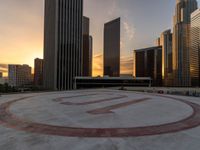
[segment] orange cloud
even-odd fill
[[[103,55],[102,54],[98,54],[94,56],[93,59],[93,76],[102,76],[103,74]]]
[[[103,76],[103,56],[102,54],[98,54],[94,56],[93,61],[93,76]],[[132,76],[133,72],[133,59],[130,57],[122,57],[121,60],[121,74],[131,74]]]
[[[0,64],[0,72],[2,72],[4,76],[7,76],[8,72],[8,65],[6,64]]]
[[[43,4],[40,0],[28,1],[25,1],[21,2],[14,0],[10,0],[12,1],[5,1],[0,7],[2,11],[0,15],[1,20],[5,20],[1,23],[0,30],[0,42],[1,40],[0,49],[0,63],[7,64],[28,64],[32,66],[33,68],[34,58],[38,57],[42,58],[43,52]],[[3,15],[6,14],[8,15]]]
[[[133,72],[133,59],[131,58],[126,57],[122,57],[121,60],[121,74],[131,74],[132,76]]]

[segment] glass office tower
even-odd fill
[[[157,46],[155,47],[150,47],[142,49],[134,50],[133,67],[133,76],[136,77],[151,77],[151,78],[153,81],[153,85],[156,86],[162,86],[162,48],[161,46]]]
[[[83,0],[45,0],[45,13],[44,36],[44,86],[46,89],[57,90],[68,90],[73,89],[73,81],[75,76],[81,76],[82,60],[82,29],[83,7]]]
[[[190,58],[190,71],[191,85],[195,87],[196,87],[200,86],[200,9],[199,9],[192,13],[191,18],[191,41]]]
[[[118,18],[114,20],[105,24],[104,27],[104,76],[117,77],[121,76],[120,75],[120,18]]]
[[[43,59],[36,58],[34,61],[34,85],[37,86],[42,86],[43,84]]]
[[[88,76],[92,76],[92,40],[90,34],[90,20],[89,18],[84,16],[83,19],[83,60],[82,75],[87,77]]]
[[[162,47],[162,73],[163,85],[166,86],[171,86],[173,85],[173,81],[172,72],[173,72],[172,67],[172,35],[171,30],[167,30],[163,32],[160,37],[160,44]]]
[[[190,45],[190,25],[191,21],[190,17],[191,13],[197,9],[197,1],[195,0],[176,0],[176,7],[174,19],[174,23],[173,40],[173,70],[174,86],[190,86],[190,63],[189,59]]]

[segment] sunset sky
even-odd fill
[[[103,27],[104,23],[121,16],[122,23],[121,24],[121,73],[132,73],[132,49],[141,48],[154,45],[154,41],[160,34],[164,30],[171,28],[172,24],[172,18],[175,6],[175,0],[84,0],[84,15],[90,17],[91,34],[94,40],[94,60],[93,67],[94,75],[102,74],[102,65],[103,43]],[[44,0],[0,0],[1,3],[0,8],[0,71],[6,72],[6,64],[30,64],[33,68],[33,61],[35,57],[43,58],[43,32]]]

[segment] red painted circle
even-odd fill
[[[61,126],[54,126],[46,124],[37,123],[20,119],[9,111],[10,106],[15,103],[20,101],[25,100],[32,97],[26,97],[14,100],[4,103],[0,105],[0,122],[3,126],[16,129],[21,131],[25,131],[33,133],[61,136],[76,137],[131,137],[146,136],[163,134],[172,133],[189,129],[196,127],[200,125],[200,105],[178,98],[174,98],[169,96],[164,96],[158,95],[161,97],[163,97],[178,101],[179,101],[188,105],[193,108],[193,114],[187,118],[184,119],[179,121],[167,124],[144,127],[124,128],[77,128]]]

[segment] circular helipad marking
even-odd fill
[[[75,137],[136,137],[141,136],[156,135],[161,134],[172,133],[189,129],[196,127],[200,125],[200,105],[184,100],[179,98],[175,98],[168,96],[158,96],[163,97],[178,101],[179,101],[188,105],[193,108],[193,114],[186,118],[182,120],[175,122],[161,125],[157,125],[144,127],[122,128],[77,128],[61,126],[55,126],[28,121],[19,118],[10,112],[10,108],[14,103],[25,100],[32,97],[26,97],[13,100],[9,102],[4,103],[0,105],[0,123],[5,126],[11,128],[17,129],[18,130],[41,134],[52,135],[62,136]]]

